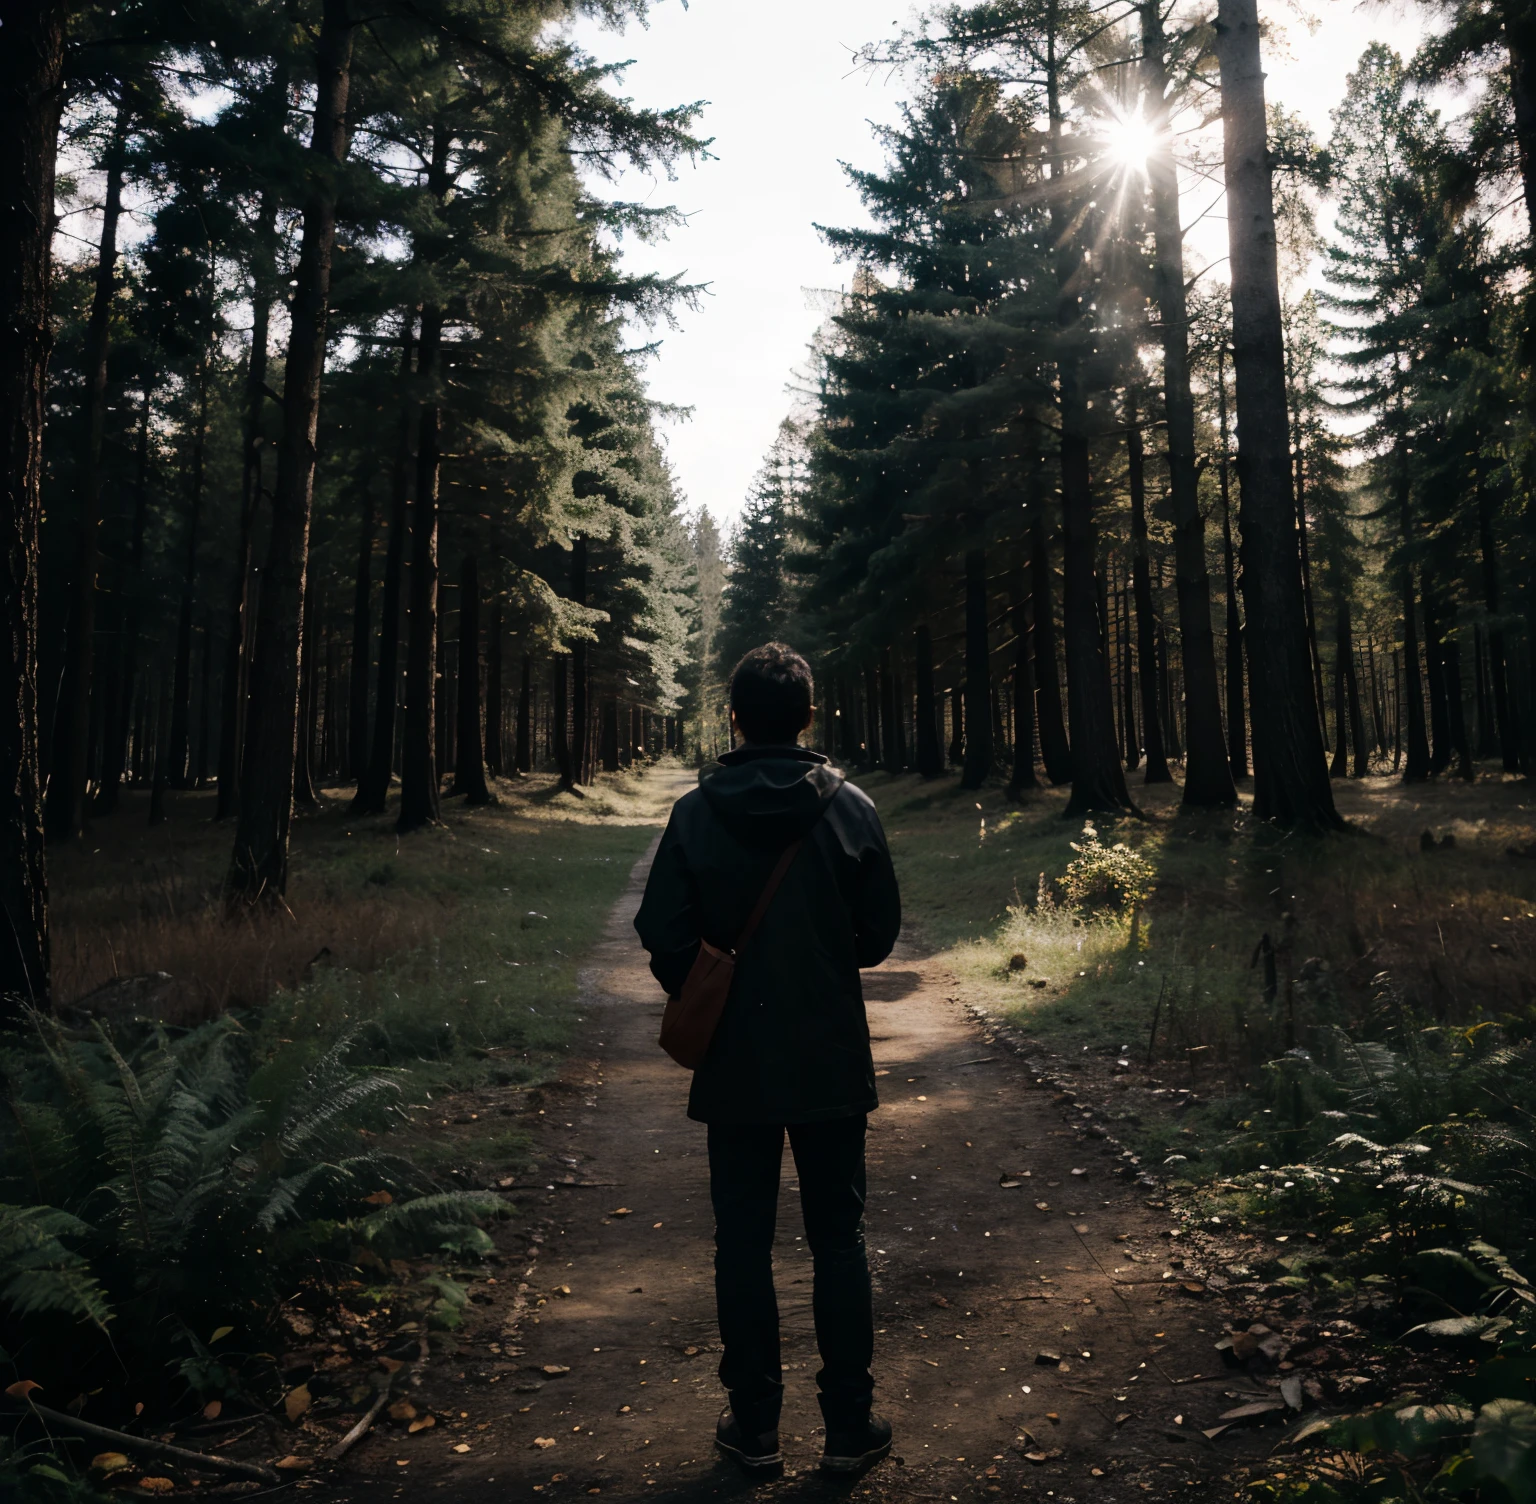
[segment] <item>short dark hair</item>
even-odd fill
[[[811,721],[813,701],[813,676],[808,662],[785,643],[769,642],[746,653],[735,667],[730,682],[730,705],[743,736],[750,742],[768,744],[794,743]]]

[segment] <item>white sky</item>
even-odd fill
[[[658,330],[662,347],[649,375],[657,399],[693,409],[693,417],[666,430],[667,447],[689,505],[705,504],[720,521],[733,518],[790,402],[786,386],[823,314],[807,291],[846,286],[851,268],[837,263],[812,226],[864,223],[861,206],[838,161],[871,168],[882,165],[869,122],[891,123],[908,87],[903,79],[852,71],[851,52],[864,43],[893,35],[913,14],[908,0],[692,0],[658,0],[648,29],[633,27],[622,36],[583,26],[576,38],[603,62],[634,60],[622,90],[637,102],[658,107],[708,99],[700,134],[714,137],[713,160],[681,171],[677,182],[629,177],[612,190],[627,198],[675,204],[691,216],[687,227],[656,246],[629,245],[627,263],[710,284],[697,312],[682,313],[680,330]],[[1346,77],[1369,41],[1380,39],[1409,54],[1421,34],[1420,9],[1403,0],[1357,5],[1348,0],[1260,0],[1274,42],[1266,49],[1270,99],[1300,113],[1324,139]],[[1218,206],[1191,238],[1193,251],[1204,260],[1225,256],[1225,229]],[[1192,189],[1185,219],[1210,206],[1213,193]]]

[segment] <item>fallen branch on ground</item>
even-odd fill
[[[46,1423],[64,1428],[99,1441],[110,1442],[120,1450],[137,1452],[177,1462],[188,1468],[250,1479],[268,1484],[278,1484],[281,1480],[280,1473],[265,1464],[251,1463],[195,1451],[152,1439],[135,1436],[95,1424],[29,1401],[27,1408]]]

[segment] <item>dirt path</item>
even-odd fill
[[[1212,1345],[1221,1332],[1219,1312],[1169,1278],[1168,1215],[1145,1204],[1149,1193],[1115,1176],[1111,1154],[1063,1115],[1024,1064],[970,1019],[942,967],[906,949],[865,979],[883,1106],[871,1119],[869,1241],[876,1291],[878,1405],[896,1425],[893,1459],[852,1487],[852,1497],[884,1501],[1051,1497],[1058,1501],[1206,1497],[1233,1457],[1227,1441],[1214,1452],[1197,1433],[1249,1386],[1221,1369]],[[580,1184],[535,1193],[545,1230],[519,1239],[490,1283],[479,1287],[455,1357],[436,1359],[413,1402],[440,1417],[432,1430],[384,1429],[357,1449],[341,1493],[355,1499],[605,1498],[686,1501],[743,1496],[812,1500],[849,1493],[819,1478],[809,1273],[788,1155],[777,1258],[787,1373],[783,1478],[751,1483],[713,1455],[710,1437],[719,1407],[704,1129],[684,1116],[688,1079],[654,1045],[662,1002],[631,929],[649,857],[614,911],[589,977],[590,1059],[572,1058],[567,1082],[543,1100],[542,1180]]]

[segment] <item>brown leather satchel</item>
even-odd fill
[[[680,1066],[693,1070],[703,1062],[722,1015],[731,987],[736,963],[764,917],[782,881],[803,843],[803,839],[795,841],[783,851],[732,950],[722,950],[704,941],[679,994],[670,997],[664,1009],[659,1044]]]

